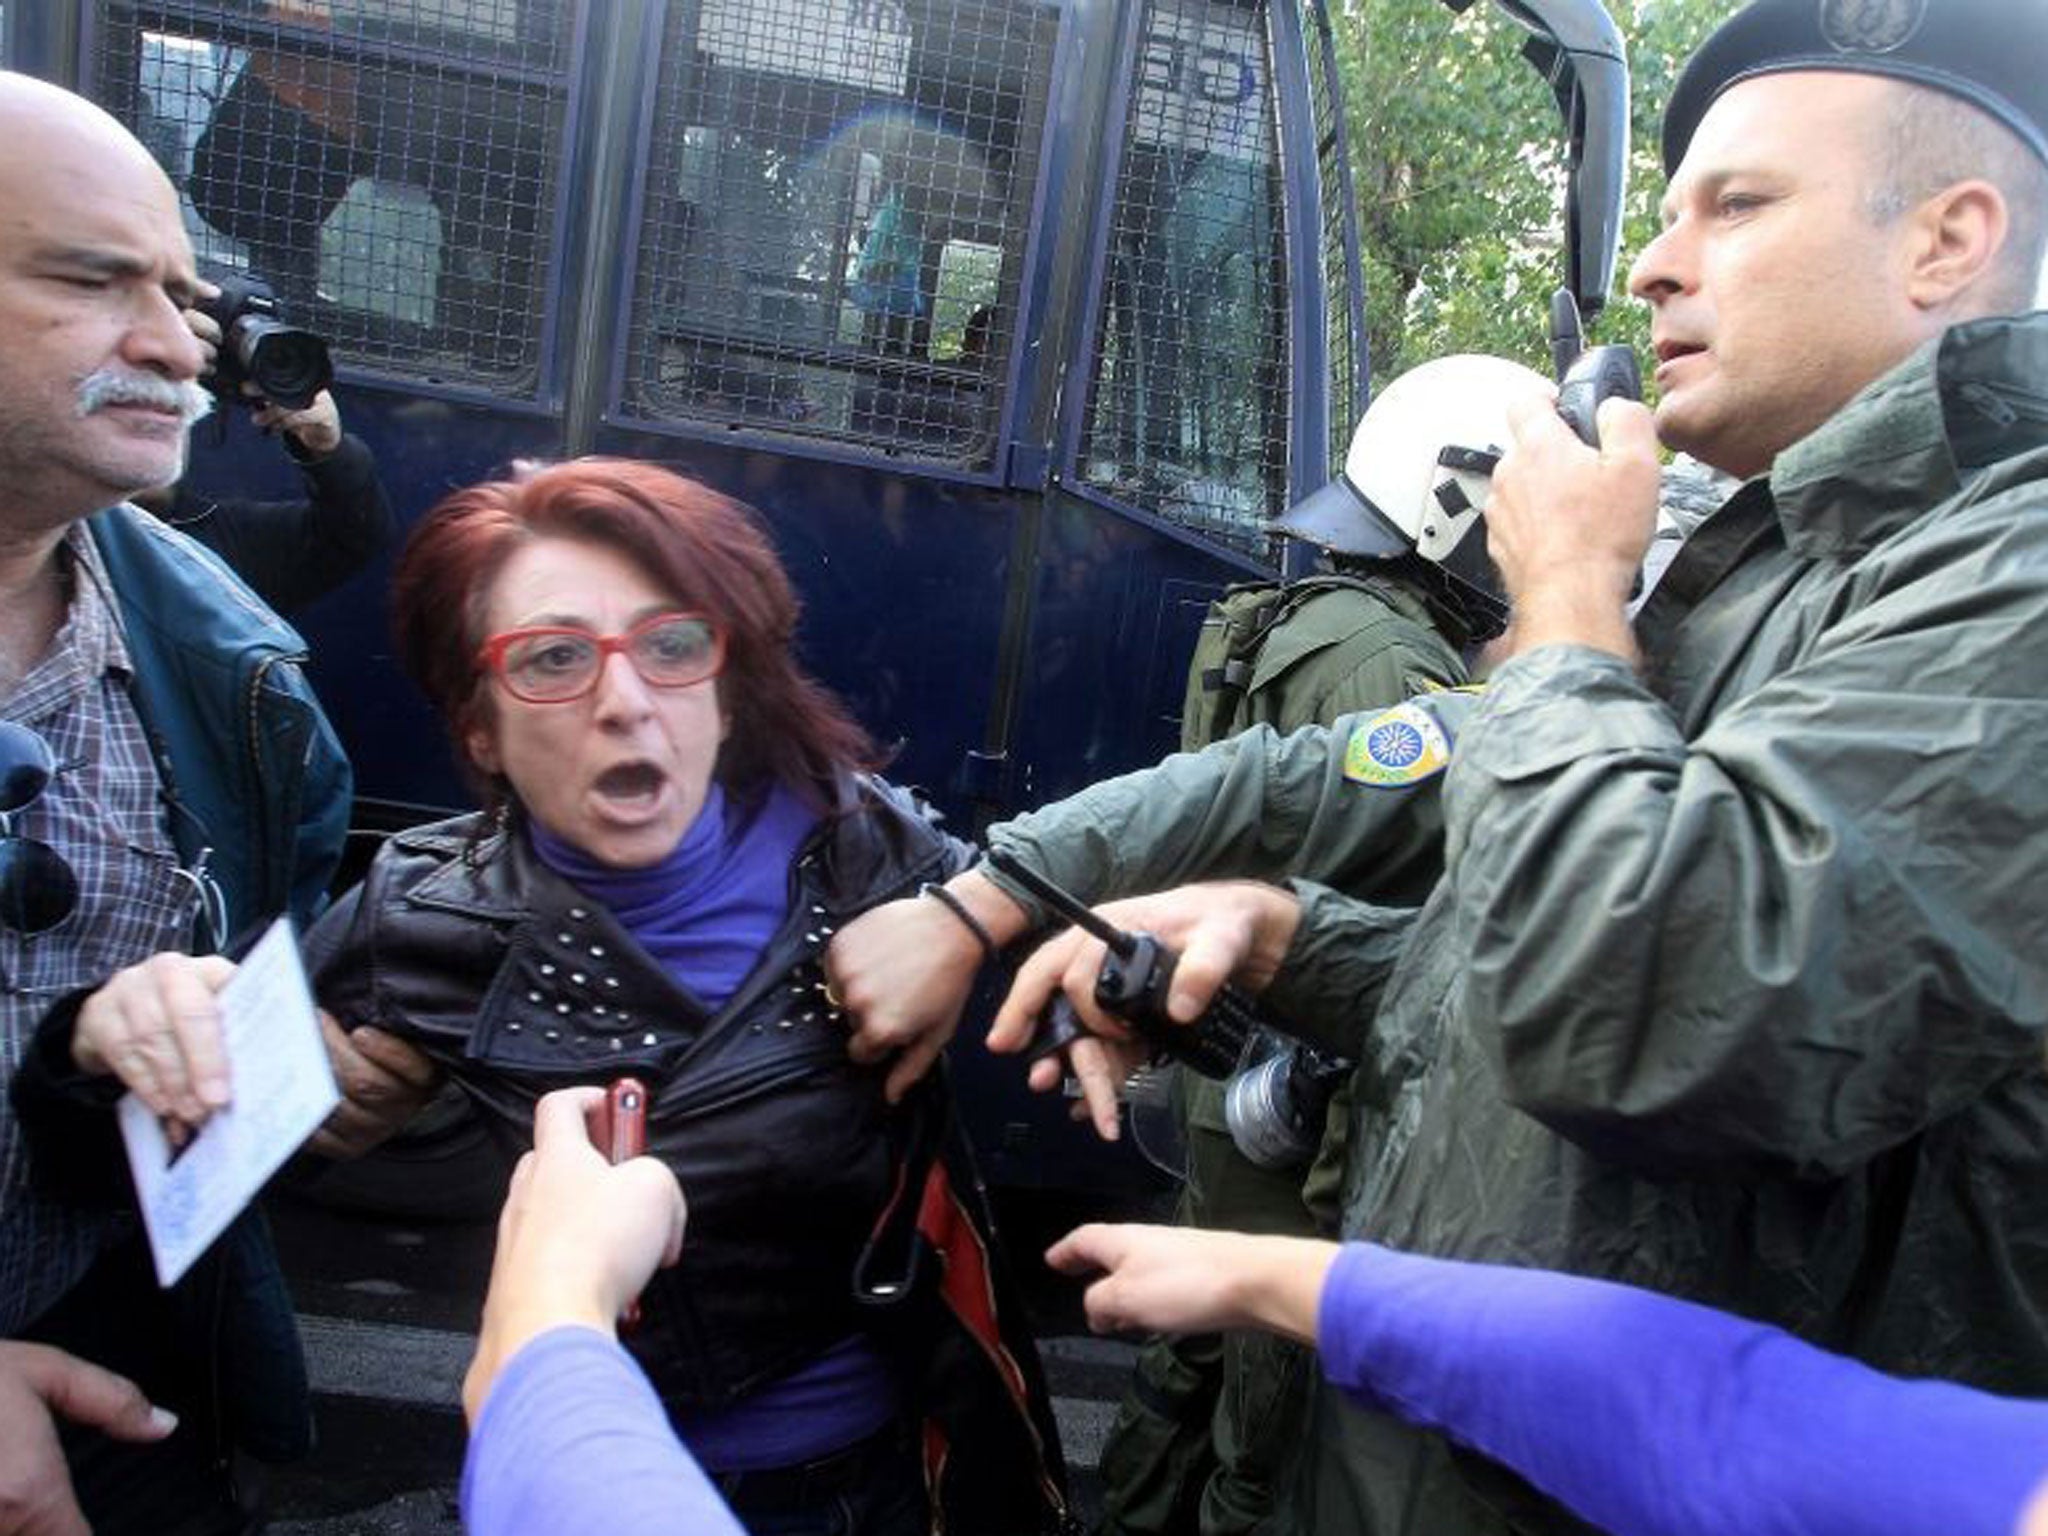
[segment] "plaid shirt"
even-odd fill
[[[197,909],[195,881],[183,871],[164,821],[158,770],[126,685],[132,670],[104,568],[85,528],[74,525],[62,547],[73,589],[67,618],[49,650],[0,707],[0,716],[35,730],[49,742],[59,766],[43,795],[7,820],[7,833],[46,841],[72,865],[80,884],[79,906],[64,922],[36,936],[0,928],[0,1335],[14,1334],[65,1292],[113,1237],[130,1229],[134,1218],[126,1213],[83,1212],[41,1200],[28,1187],[27,1148],[5,1093],[40,1020],[53,1001],[163,950],[188,948]]]

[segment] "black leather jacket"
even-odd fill
[[[514,1149],[531,1145],[533,1101],[555,1087],[635,1075],[649,1085],[648,1150],[675,1170],[690,1200],[690,1237],[681,1263],[655,1277],[633,1347],[665,1400],[693,1409],[727,1402],[802,1363],[858,1327],[847,1277],[889,1192],[893,1160],[879,1073],[846,1057],[846,1021],[824,1001],[819,959],[837,923],[959,868],[966,854],[899,791],[867,781],[849,785],[850,806],[820,824],[792,866],[792,911],[741,988],[714,1014],[673,980],[608,912],[537,859],[523,833],[494,832],[478,842],[474,815],[402,833],[385,846],[362,883],[313,930],[306,949],[317,995],[347,1024],[374,1024],[411,1040],[442,1064]]]
[[[445,1068],[514,1151],[531,1145],[533,1101],[551,1089],[634,1074],[649,1085],[648,1149],[676,1171],[691,1206],[683,1258],[650,1284],[630,1347],[669,1406],[689,1410],[729,1402],[864,1328],[898,1361],[917,1412],[945,1424],[955,1460],[942,1482],[986,1510],[976,1530],[1056,1529],[1066,1517],[1057,1441],[1033,1353],[1014,1306],[962,1307],[944,1285],[947,1271],[991,1274],[990,1301],[1008,1289],[993,1257],[986,1203],[953,1125],[941,1074],[892,1111],[882,1097],[883,1070],[849,1061],[845,1020],[824,998],[820,957],[834,929],[861,911],[958,871],[972,854],[907,793],[867,777],[843,785],[840,810],[820,823],[791,866],[791,914],[739,991],[712,1013],[673,980],[605,910],[539,861],[524,834],[484,830],[474,815],[398,834],[307,938],[307,961],[317,995],[346,1025],[374,1024],[415,1042]]]

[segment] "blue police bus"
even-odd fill
[[[1206,601],[1224,584],[1277,568],[1265,519],[1329,478],[1368,392],[1358,238],[1329,20],[1319,0],[0,0],[8,64],[78,87],[132,125],[177,181],[202,261],[267,281],[289,319],[331,340],[346,422],[373,447],[402,520],[516,458],[608,453],[662,460],[759,507],[805,600],[805,659],[897,753],[891,776],[920,787],[964,829],[1159,757],[1174,745],[1186,660]],[[380,566],[302,616],[315,680],[355,762],[366,835],[427,819],[466,799],[435,723],[390,661]],[[1568,147],[1568,280],[1588,311],[1612,280],[1627,139],[1626,76],[1619,37],[1597,0],[1497,0],[1528,33],[1525,54],[1553,86]],[[978,1137],[996,1182],[1062,1182],[1103,1155],[1002,1072],[961,1054]],[[196,446],[191,475],[201,488],[291,495],[290,470],[237,420]]]

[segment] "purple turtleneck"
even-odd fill
[[[728,799],[714,780],[698,815],[669,855],[652,865],[628,870],[606,865],[537,824],[529,824],[532,845],[540,860],[596,901],[601,902],[678,983],[714,1011],[737,990],[786,916],[790,897],[789,869],[819,817],[797,796],[778,782],[750,816]]]

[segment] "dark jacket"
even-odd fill
[[[304,926],[317,916],[339,859],[351,804],[350,768],[301,671],[304,642],[208,554],[148,515],[123,505],[97,514],[88,525],[105,561],[133,666],[132,699],[149,735],[163,787],[167,826],[187,868],[204,860],[225,901],[225,932],[200,937],[214,945],[282,913]],[[310,1399],[289,1299],[262,1221],[254,1211],[239,1219],[170,1294],[167,1329],[183,1340],[219,1340],[218,1353],[193,1365],[205,1377],[223,1437],[270,1459],[303,1453],[311,1444]],[[128,1203],[133,1199],[110,1105],[119,1091],[113,1079],[80,1080],[68,1050],[82,994],[51,1010],[13,1081],[13,1099],[32,1148],[36,1181],[54,1195],[90,1204]]]
[[[218,553],[267,603],[286,613],[307,605],[354,578],[393,541],[396,531],[395,515],[367,445],[346,432],[335,449],[324,457],[312,459],[287,435],[285,445],[300,469],[305,491],[303,499],[266,501],[217,497],[180,482],[166,518],[174,527]]]
[[[531,1144],[534,1100],[561,1086],[635,1076],[649,1084],[648,1150],[675,1170],[691,1201],[690,1231],[681,1261],[651,1282],[630,1346],[672,1411],[730,1403],[865,1327],[905,1361],[926,1413],[976,1426],[971,1439],[949,1431],[955,1465],[947,1488],[981,1503],[1006,1484],[1008,1495],[963,1529],[1036,1530],[1059,1505],[1057,1448],[1029,1344],[977,1295],[973,1318],[948,1304],[946,1271],[977,1265],[994,1275],[981,1197],[947,1120],[947,1093],[936,1079],[895,1113],[881,1096],[882,1071],[848,1059],[845,1020],[824,998],[820,958],[834,928],[864,909],[957,871],[968,855],[905,793],[865,778],[844,785],[842,809],[822,821],[791,865],[791,911],[745,982],[719,1009],[709,1010],[674,981],[607,911],[538,860],[521,830],[486,830],[474,815],[397,835],[309,939],[308,960],[321,1001],[350,1025],[375,1024],[421,1045],[469,1095],[496,1133],[517,1150]],[[944,1226],[945,1262],[922,1274],[920,1253]],[[946,1350],[942,1333],[979,1333],[982,1350]],[[944,1356],[948,1367],[934,1380],[921,1368]],[[990,1394],[1007,1399],[1007,1414],[987,1411]],[[1015,1379],[991,1367],[1013,1359]]]
[[[352,804],[352,770],[304,675],[305,642],[212,557],[148,514],[123,506],[97,514],[90,523],[117,596],[134,671],[133,697],[151,737],[165,785],[171,834],[188,866],[210,848],[209,868],[227,900],[227,931],[214,940],[221,944],[252,924],[285,913],[304,929],[320,914],[339,861]]]

